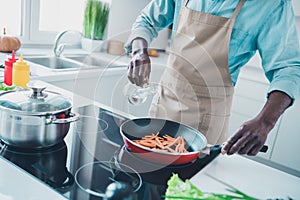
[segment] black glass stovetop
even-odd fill
[[[195,160],[194,162],[182,165],[162,165],[143,160],[129,152],[124,145],[119,131],[119,127],[127,118],[93,105],[76,108],[75,111],[81,115],[80,120],[72,124],[68,133],[63,142],[50,147],[39,149],[25,149],[8,146],[2,142],[0,144],[0,155],[15,164],[44,182],[49,186],[70,200],[82,200],[103,199],[103,196],[106,191],[109,184],[119,182],[127,184],[132,191],[127,199],[150,200],[157,200],[162,199],[166,189],[168,179],[176,172],[182,179],[186,179],[190,178],[198,172],[216,157],[220,154],[220,147],[212,148],[211,153]]]

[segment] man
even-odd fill
[[[132,53],[133,57],[128,67],[128,77],[131,82],[142,87],[149,79],[151,68],[150,60],[147,51],[148,45],[161,29],[173,24],[172,43],[167,68],[162,76],[158,93],[154,98],[149,114],[154,117],[165,118],[181,122],[196,128],[206,136],[209,144],[221,144],[225,142],[221,153],[230,155],[235,153],[251,155],[256,155],[265,143],[268,135],[283,112],[290,106],[298,95],[300,86],[300,55],[299,44],[291,0],[277,0],[267,1],[245,0],[152,0],[136,20],[126,47],[127,51]],[[267,101],[263,108],[257,116],[241,125],[231,138],[227,140],[227,131],[233,93],[233,87],[236,83],[240,69],[247,63],[258,49],[266,76],[270,82],[270,87],[267,94]]]

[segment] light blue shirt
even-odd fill
[[[294,99],[299,95],[300,87],[300,53],[298,36],[296,28],[295,19],[291,0],[246,0],[246,1],[237,17],[231,37],[229,51],[229,58],[228,62],[232,80],[232,84],[235,85],[241,68],[247,63],[254,54],[258,51],[262,59],[262,65],[266,76],[270,82],[270,87],[268,93],[277,90],[284,92]],[[131,41],[135,38],[140,37],[145,38],[149,45],[153,38],[157,37],[159,31],[169,26],[173,23],[173,33],[177,26],[179,12],[185,0],[152,0],[138,17],[132,28],[132,32],[126,45],[128,52],[131,52]],[[237,0],[189,0],[187,7],[199,11],[230,18],[239,1]]]

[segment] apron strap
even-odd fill
[[[233,25],[241,9],[245,2],[245,0],[240,0],[236,8],[235,9],[233,14],[231,18],[232,22]]]

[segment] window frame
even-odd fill
[[[39,30],[40,14],[40,0],[31,0],[31,9],[30,32],[29,40],[33,43],[52,44],[53,44],[54,39],[58,32],[46,31],[41,31]]]
[[[52,46],[58,33],[60,32],[56,31],[43,31],[39,30],[40,14],[40,1],[42,0],[22,0],[21,4],[22,8],[21,21],[21,29],[20,38],[22,42],[22,44],[26,47],[36,46],[43,47],[48,47]]]

